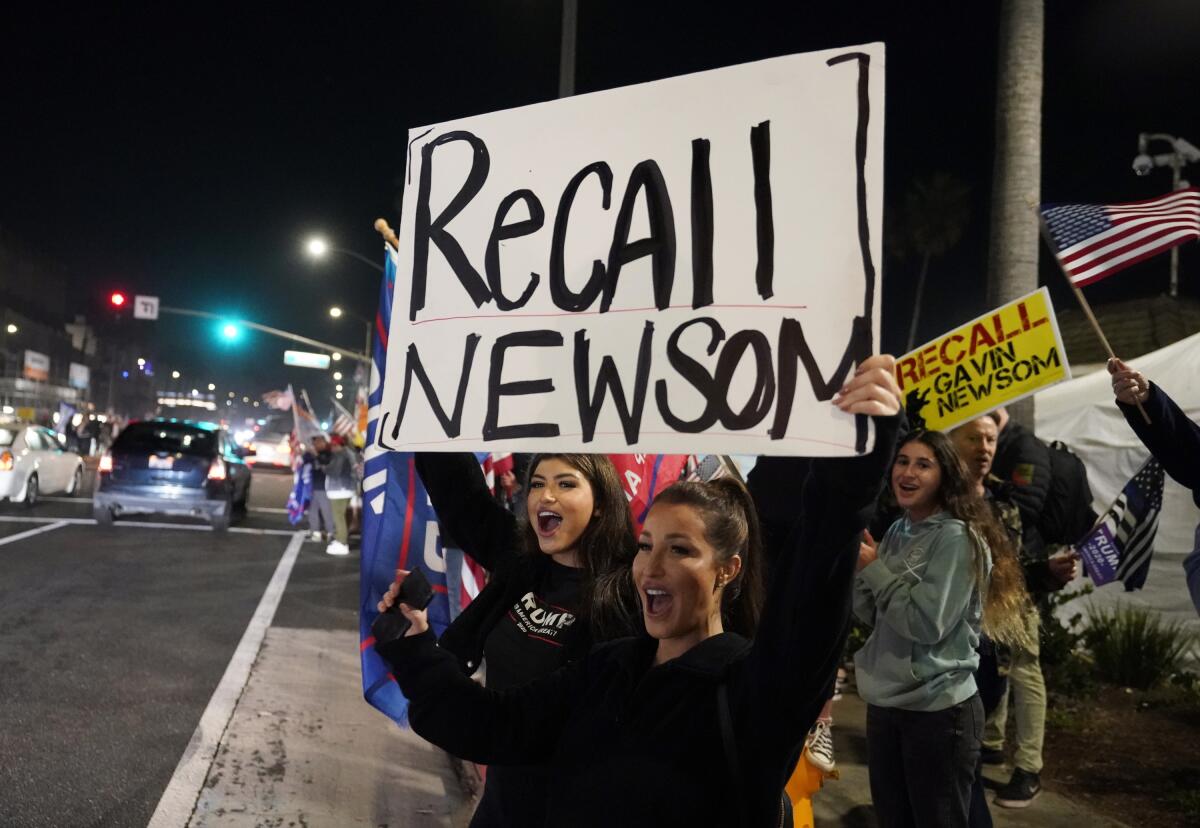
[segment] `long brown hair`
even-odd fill
[[[705,527],[705,538],[718,554],[718,564],[738,555],[742,556],[742,564],[738,575],[723,588],[721,609],[722,625],[727,630],[749,637],[755,636],[764,601],[762,537],[756,510],[752,498],[744,484],[732,477],[725,477],[706,482],[683,482],[674,484],[656,496],[654,503],[685,505],[694,508],[700,515]]]
[[[631,574],[631,564],[637,549],[629,507],[615,467],[607,456],[596,454],[556,454],[533,454],[527,470],[524,490],[528,498],[531,480],[542,460],[558,459],[581,473],[591,486],[595,511],[580,537],[577,545],[578,555],[585,574],[579,615],[589,626],[593,640],[601,641],[633,634],[639,629],[641,616]],[[542,556],[535,531],[528,521],[528,508],[519,512],[518,519],[526,553],[532,556]]]
[[[1025,621],[1025,613],[1031,606],[1017,552],[1008,535],[984,500],[973,492],[967,470],[949,437],[939,431],[915,431],[904,440],[898,451],[915,442],[930,448],[941,471],[941,481],[937,497],[943,509],[953,517],[963,521],[967,526],[973,552],[977,588],[983,598],[983,631],[993,640],[1006,645],[1031,645]],[[990,550],[992,564],[990,578],[987,569],[987,557]]]

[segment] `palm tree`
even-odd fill
[[[969,221],[970,213],[970,187],[948,172],[936,172],[931,175],[915,178],[906,194],[899,214],[895,244],[898,255],[904,257],[911,253],[919,256],[921,261],[906,351],[911,351],[915,345],[926,279],[931,260],[945,254],[959,242]]]
[[[987,294],[989,307],[996,307],[1036,289],[1038,281],[1039,232],[1036,208],[1040,198],[1040,167],[1044,21],[1044,0],[1002,0],[1000,14],[997,83],[995,156],[994,162]],[[1033,426],[1033,406],[1031,398],[1009,409],[1012,417],[1028,427]]]

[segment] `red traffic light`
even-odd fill
[[[110,304],[114,307],[122,307],[127,301],[126,297],[122,292],[116,291],[110,295]]]

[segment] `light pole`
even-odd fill
[[[306,252],[311,258],[319,260],[324,258],[328,253],[332,252],[352,257],[382,273],[385,269],[380,264],[354,251],[331,245],[323,238],[314,236],[307,240],[305,247]]]
[[[364,318],[356,314],[346,312],[339,306],[331,306],[328,311],[330,316],[335,319],[339,319],[344,316],[347,316],[357,320],[365,326],[365,344],[364,353],[371,354],[372,336],[373,331],[371,323]]]
[[[1132,168],[1137,176],[1146,176],[1156,167],[1168,166],[1172,168],[1173,177],[1172,188],[1176,191],[1190,187],[1189,183],[1182,178],[1182,169],[1186,164],[1200,162],[1200,150],[1185,139],[1162,133],[1140,133],[1138,139],[1138,154],[1132,162]],[[1178,295],[1178,263],[1179,249],[1176,245],[1170,249],[1170,271],[1169,294],[1173,298]],[[1147,151],[1150,141],[1161,141],[1170,144],[1172,151],[1151,156]]]

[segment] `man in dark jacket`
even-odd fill
[[[1172,479],[1191,490],[1195,504],[1200,507],[1200,427],[1188,417],[1161,388],[1119,359],[1111,359],[1107,366],[1112,379],[1113,392],[1119,407],[1130,426]],[[1184,559],[1185,576],[1194,607],[1200,614],[1200,526],[1198,524],[1192,552]],[[1149,417],[1148,424],[1138,409],[1139,404]]]

